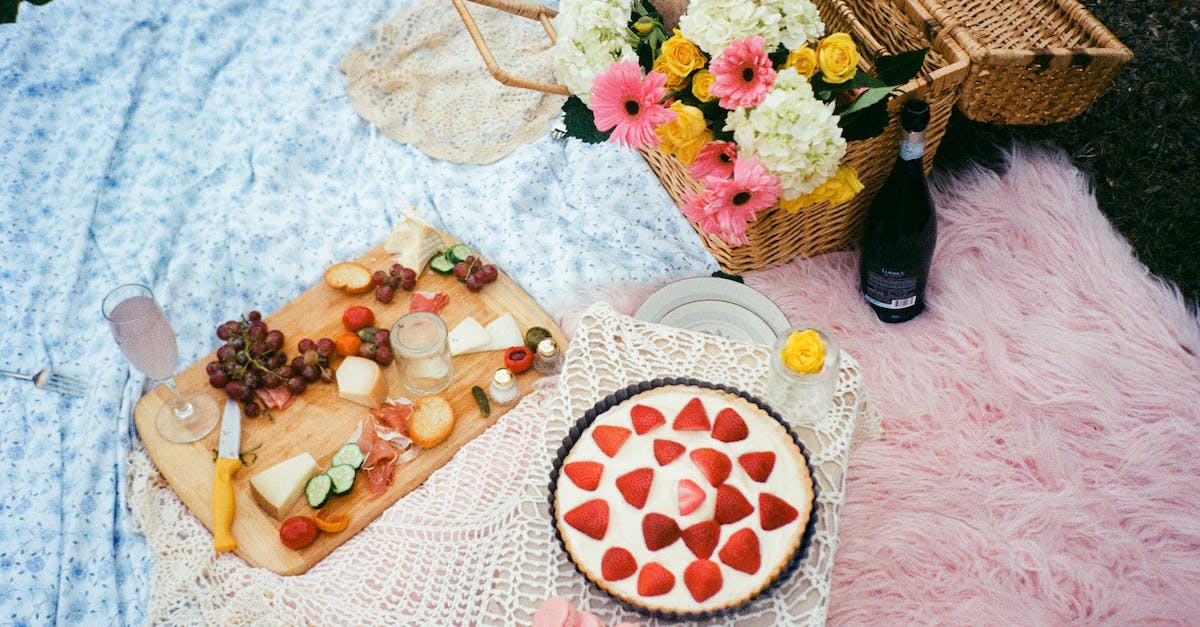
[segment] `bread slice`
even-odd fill
[[[324,274],[324,280],[331,287],[342,290],[349,294],[360,294],[369,291],[373,288],[373,274],[368,268],[356,262],[339,262],[328,268]]]
[[[433,447],[445,440],[453,430],[455,419],[452,409],[448,402],[442,396],[426,396],[417,401],[415,410],[410,419],[408,431],[409,438],[418,446],[425,448]]]

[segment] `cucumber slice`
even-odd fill
[[[318,509],[323,507],[332,492],[332,480],[327,474],[321,474],[313,477],[306,483],[305,492],[306,499],[311,508]]]
[[[475,255],[475,252],[468,246],[464,244],[458,244],[451,247],[445,252],[445,256],[450,260],[456,263],[460,261],[465,261],[468,256]]]
[[[456,262],[452,261],[448,258],[446,253],[443,253],[432,258],[429,263],[430,268],[435,272],[442,275],[447,275],[452,273]]]
[[[336,451],[331,460],[331,465],[349,465],[356,469],[360,468],[365,460],[365,456],[357,443],[351,442],[345,444]]]
[[[326,473],[332,483],[332,490],[335,495],[343,495],[349,492],[353,487],[355,479],[356,469],[352,466],[348,464],[340,464],[332,466]]]

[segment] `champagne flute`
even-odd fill
[[[163,381],[170,395],[170,400],[160,408],[155,420],[158,431],[163,438],[173,443],[187,443],[196,441],[211,432],[219,421],[217,403],[207,395],[195,394],[185,397],[176,390],[174,380],[178,359],[176,336],[161,307],[148,287],[138,284],[126,284],[113,289],[103,300],[102,311],[109,324],[113,336],[122,353],[138,370],[155,380]]]

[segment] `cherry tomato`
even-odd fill
[[[279,530],[279,536],[282,543],[289,548],[296,550],[309,546],[316,538],[319,530],[317,525],[311,518],[304,516],[295,516],[284,521]]]
[[[367,307],[355,305],[347,308],[343,314],[342,319],[343,324],[349,331],[357,331],[366,327],[373,326],[375,321],[374,313]]]

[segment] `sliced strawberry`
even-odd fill
[[[681,531],[681,537],[686,545],[696,557],[706,559],[710,557],[715,549],[720,537],[720,525],[714,520],[707,520],[688,527]]]
[[[752,452],[741,455],[738,459],[739,464],[753,480],[761,483],[766,481],[769,477],[776,459],[775,452],[765,451],[763,452]]]
[[[638,404],[631,409],[631,418],[634,429],[638,435],[642,435],[655,428],[660,425],[665,424],[665,418],[661,412],[654,408]]]
[[[746,439],[749,435],[747,426],[743,418],[733,408],[723,408],[715,418],[711,437],[723,442],[733,442]]]
[[[673,441],[668,440],[656,439],[653,444],[654,455],[660,466],[664,466],[673,461],[684,453],[686,449],[683,445]]]
[[[728,456],[721,452],[711,448],[700,448],[692,451],[689,456],[708,480],[712,486],[717,487],[724,483],[729,476],[732,468],[732,464]]]
[[[728,524],[738,521],[752,513],[754,509],[742,493],[730,484],[724,484],[717,488],[714,519],[721,524]]]
[[[595,490],[598,486],[604,469],[603,465],[597,462],[584,461],[566,463],[562,468],[563,472],[568,476],[575,485],[584,490],[591,491]]]
[[[642,527],[645,543],[649,550],[655,551],[673,544],[680,536],[680,529],[675,520],[662,514],[650,513],[643,518]]]
[[[668,593],[675,586],[675,576],[663,566],[655,562],[648,562],[642,569],[638,576],[637,591],[639,595],[650,597]]]
[[[693,512],[702,504],[706,497],[704,490],[697,484],[689,479],[681,479],[677,488],[677,495],[680,515],[685,516]]]
[[[695,430],[708,431],[712,428],[710,422],[702,403],[699,398],[692,398],[680,411],[677,415],[672,425],[673,429],[678,430]]]
[[[768,531],[781,527],[797,519],[799,512],[792,506],[778,497],[764,492],[759,498],[760,523],[763,530]]]
[[[628,429],[623,427],[607,425],[601,425],[593,428],[592,436],[596,443],[603,452],[610,457],[614,456],[632,432]]]
[[[563,519],[567,524],[588,536],[598,540],[603,539],[607,530],[609,519],[609,505],[604,499],[594,499],[585,502],[564,514]]]
[[[761,554],[758,536],[750,528],[744,528],[732,534],[718,553],[720,559],[725,565],[748,574],[754,574],[759,570],[761,563]]]
[[[641,509],[645,504],[653,481],[654,471],[650,468],[641,468],[625,474],[617,478],[615,482],[617,487],[627,502],[636,508]]]
[[[636,560],[631,552],[623,548],[614,547],[607,550],[602,557],[601,566],[602,577],[607,581],[617,581],[630,576],[638,570]]]
[[[706,559],[699,559],[688,565],[684,572],[684,582],[695,601],[702,602],[717,593],[723,585],[723,580],[719,566],[715,563]]]

